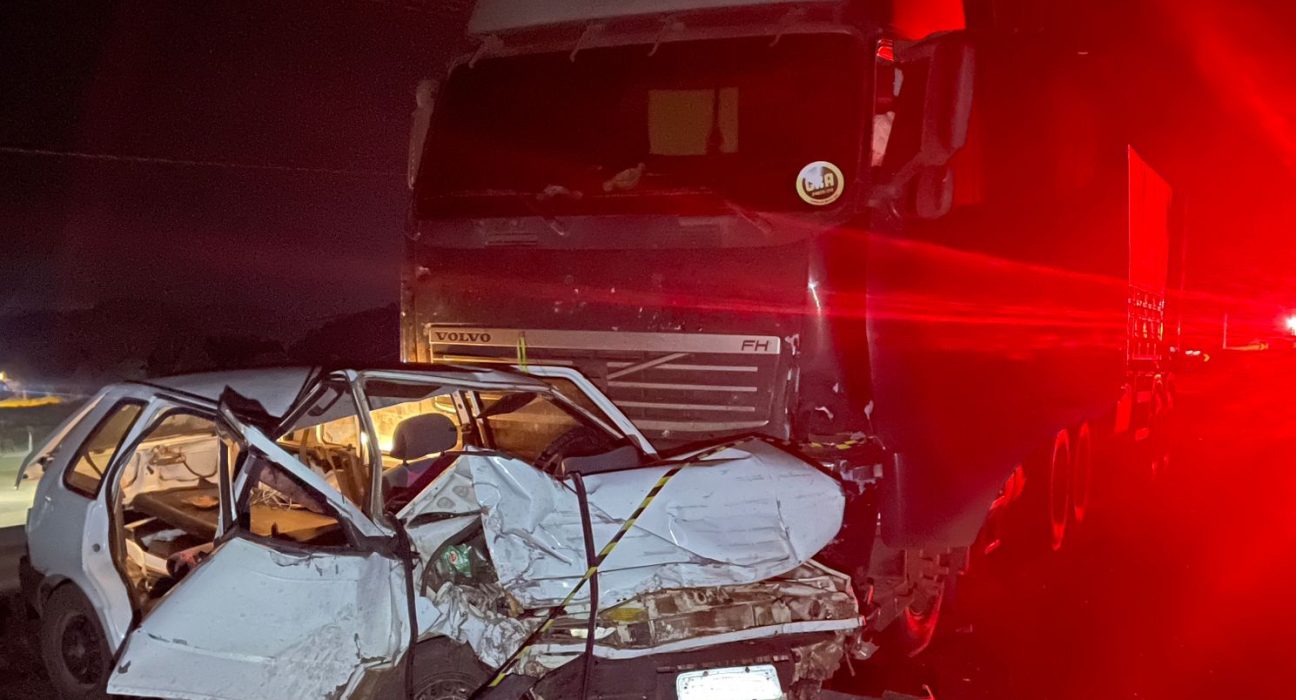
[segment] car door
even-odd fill
[[[26,529],[32,566],[50,581],[71,581],[90,600],[99,616],[99,621],[113,648],[122,639],[131,617],[130,599],[113,565],[107,542],[107,497],[103,474],[109,472],[120,447],[129,442],[137,431],[141,420],[147,420],[151,398],[149,391],[143,387],[119,385],[104,390],[75,424],[69,424],[57,443],[52,442],[40,451],[47,456],[40,467],[43,471]]]
[[[221,508],[231,514],[210,555],[181,579],[132,629],[108,682],[109,693],[172,698],[266,699],[319,697],[344,698],[382,677],[381,671],[395,669],[409,638],[404,569],[388,548],[386,535],[319,476],[259,431],[241,424],[224,408],[221,421],[235,434],[240,452],[229,479],[224,482]]]

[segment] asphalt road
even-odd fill
[[[1102,503],[1069,536],[1060,554],[1029,546],[981,569],[960,586],[954,632],[939,638],[925,656],[900,666],[884,680],[895,689],[916,692],[925,684],[941,699],[1169,700],[1274,698],[1291,696],[1296,606],[1296,473],[1290,456],[1296,448],[1296,418],[1289,406],[1296,393],[1296,356],[1265,353],[1254,356],[1217,359],[1196,373],[1180,376],[1171,464],[1152,480],[1149,472],[1099,472]],[[0,699],[50,698],[29,639],[31,626],[20,614],[0,612]]]
[[[903,684],[929,683],[938,698],[1020,698],[1069,700],[1263,698],[1293,697],[1293,651],[1296,647],[1296,471],[1292,455],[1296,453],[1296,354],[1271,352],[1214,359],[1195,373],[1179,375],[1170,464],[1152,479],[1150,471],[1108,469],[1096,476],[1102,503],[1068,538],[1058,555],[1041,546],[973,573],[960,589],[965,616],[957,622],[964,632],[945,637],[897,679]]]

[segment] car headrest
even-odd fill
[[[410,417],[400,422],[396,427],[393,438],[393,447],[390,453],[392,457],[406,461],[453,449],[458,444],[458,428],[450,418],[440,413],[429,413]]]

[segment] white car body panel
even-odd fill
[[[101,488],[100,496],[89,504],[84,524],[81,560],[88,586],[83,588],[92,601],[104,601],[102,607],[96,605],[106,622],[104,629],[112,648],[117,648],[125,640],[133,618],[131,601],[114,561],[108,540],[111,532],[108,506]],[[163,413],[177,407],[162,399],[154,399],[144,410],[123,439],[120,450],[105,470],[106,475],[117,475],[121,462],[129,457],[130,448],[139,439],[146,428]]]
[[[15,487],[20,486],[22,481],[40,481],[45,470],[43,465],[45,461],[53,458],[53,454],[70,432],[78,427],[83,418],[99,407],[105,391],[101,392],[90,399],[55,428],[53,432],[25,458],[19,468],[15,482]]]
[[[468,645],[482,662],[493,668],[499,667],[519,647],[534,628],[534,621],[524,621],[504,615],[496,611],[482,609],[471,602],[471,592],[466,588],[446,582],[438,589],[419,597],[416,608],[421,638],[445,636]]]
[[[395,560],[379,555],[312,551],[289,553],[236,536],[226,542],[170,592],[131,634],[107,685],[110,693],[202,700],[237,698],[304,698],[347,697],[366,672],[394,664],[409,637],[402,570]]]
[[[321,497],[353,535],[354,548],[293,546],[230,530],[223,509],[214,551],[138,619],[109,545],[111,499],[102,493],[92,500],[66,489],[62,477],[71,456],[108,411],[125,397],[149,401],[105,471],[107,485],[125,470],[136,479],[188,479],[180,473],[143,475],[133,447],[158,417],[180,405],[207,406],[199,412],[217,414],[214,398],[193,395],[195,385],[218,397],[217,383],[189,377],[183,390],[128,384],[107,388],[82,418],[66,426],[66,449],[53,451],[28,524],[33,566],[49,582],[72,581],[91,599],[117,661],[108,684],[108,692],[189,700],[350,696],[372,670],[393,670],[407,649],[411,630],[403,565],[384,545],[392,535],[269,437],[222,408],[218,419],[244,443]],[[765,441],[750,439],[651,466],[587,476],[596,551],[606,544],[670,468],[684,464],[599,568],[600,610],[655,590],[738,586],[780,576],[806,562],[839,532],[845,498],[838,483],[815,467]],[[419,556],[414,573],[417,582],[442,546],[478,527],[499,581],[496,587],[529,610],[553,606],[565,598],[587,569],[579,508],[573,487],[516,458],[472,447],[398,513]],[[474,604],[481,590],[447,582],[415,599],[420,638],[446,636],[469,645],[483,662],[496,665],[515,651],[538,618],[509,616]],[[348,376],[518,391],[552,390],[537,377],[559,377],[574,382],[604,413],[610,429],[636,441],[650,458],[657,453],[633,424],[584,377],[567,368],[530,368],[533,377],[485,371],[443,372],[373,371]],[[859,626],[858,618],[800,619],[671,641],[667,646],[633,649],[594,644],[596,656],[623,658],[799,632],[848,630]],[[570,661],[584,645],[537,645],[528,655],[542,671]],[[222,500],[248,489],[249,470],[242,471]],[[585,589],[573,599],[570,614],[589,607]],[[272,391],[265,401],[280,407]],[[810,588],[794,597],[818,595]]]
[[[825,547],[840,529],[845,496],[835,481],[804,462],[760,440],[753,439],[725,449],[683,469],[666,484],[653,506],[642,514],[600,568],[600,606],[610,606],[651,590],[732,585],[753,582],[788,572]],[[583,531],[575,491],[522,461],[494,455],[469,458],[476,497],[481,505],[486,541],[502,586],[526,607],[546,607],[562,602],[587,569]],[[587,476],[595,551],[604,547],[667,470],[669,465]],[[588,602],[588,592],[583,588],[574,601]]]
[[[129,627],[132,616],[131,604],[107,547],[108,527],[107,511],[102,490],[94,500],[65,487],[63,475],[78,447],[106,414],[124,399],[148,401],[153,393],[147,388],[129,385],[118,385],[104,390],[93,401],[95,406],[65,432],[62,444],[51,439],[42,450],[53,455],[38,487],[26,528],[31,565],[51,582],[70,581],[90,597],[99,616],[99,621],[113,649],[119,645]],[[125,439],[127,443],[136,435],[150,411],[146,408]],[[105,465],[105,473],[111,473],[112,465]]]
[[[271,415],[280,416],[289,409],[303,385],[312,374],[312,367],[291,367],[270,369],[236,370],[223,372],[180,375],[154,380],[155,385],[214,402],[226,388],[231,388],[245,398],[258,403]]]

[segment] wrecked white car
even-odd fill
[[[754,437],[662,455],[580,373],[564,368],[535,368],[527,373],[447,366],[411,366],[393,370],[265,370],[189,376],[107,387],[28,458],[23,478],[41,478],[28,523],[29,555],[22,568],[24,588],[41,617],[41,651],[54,684],[66,698],[100,697],[107,693],[170,698],[459,698],[478,697],[746,699],[813,697],[839,664],[860,615],[848,578],[813,560],[841,527],[844,494],[833,478],[776,444]]]

